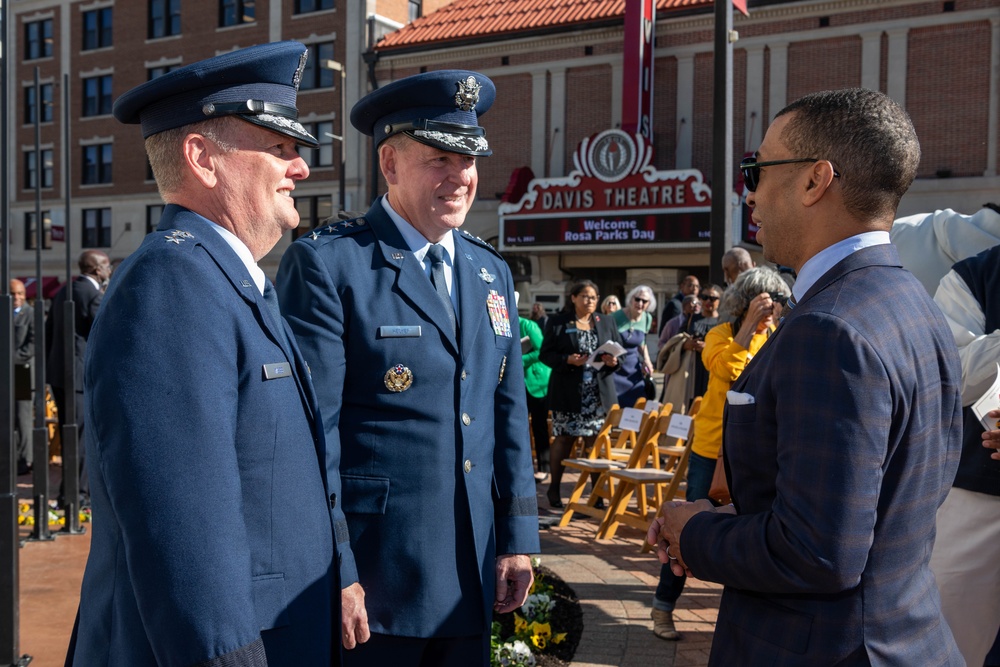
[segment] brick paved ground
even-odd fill
[[[20,615],[20,628],[19,655],[31,655],[30,667],[61,667],[64,663],[78,603],[81,582],[90,544],[89,524],[84,524],[87,529],[83,535],[59,535],[60,526],[52,525],[53,534],[58,535],[55,540],[47,542],[26,542],[19,553]],[[26,501],[31,498],[31,476],[20,476],[18,480],[18,497]],[[50,490],[58,490],[61,468],[54,465],[51,469]],[[30,528],[22,527],[22,538],[28,538],[32,532]]]
[[[651,553],[640,553],[640,532],[622,526],[614,540],[595,541],[596,521],[578,514],[566,528],[547,528],[542,531],[542,562],[570,585],[582,601],[585,630],[573,667],[699,667],[707,663],[721,587],[690,579],[675,615],[684,638],[678,642],[666,642],[655,637],[651,632],[650,601],[659,572],[659,563]],[[83,536],[59,536],[55,541],[43,543],[28,542],[20,552],[20,653],[32,655],[31,667],[56,667],[62,665],[78,601],[79,589],[90,541],[89,531]],[[548,509],[544,484],[539,486],[539,506],[543,521],[557,521],[560,514]],[[575,481],[574,474],[564,476],[564,499]],[[20,496],[30,496],[30,486],[19,486]],[[30,478],[22,477],[18,481],[30,483]]]
[[[642,534],[625,526],[621,527],[613,540],[595,540],[597,521],[576,513],[569,525],[563,528],[553,527],[542,531],[542,562],[571,586],[581,601],[584,617],[584,635],[572,664],[576,667],[699,667],[707,664],[722,586],[689,579],[674,616],[683,638],[678,642],[663,641],[653,635],[650,614],[652,595],[657,583],[660,566],[652,552],[640,553]],[[538,503],[543,522],[557,521],[562,512],[550,509],[545,494],[547,483],[538,488]],[[576,476],[566,473],[562,484],[564,501],[575,481]]]

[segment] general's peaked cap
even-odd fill
[[[395,81],[368,94],[355,105],[350,116],[352,125],[361,132],[374,138],[376,146],[395,134],[404,133],[419,142],[450,152],[476,156],[487,156],[492,154],[485,136],[485,131],[478,123],[478,117],[486,113],[494,101],[497,92],[492,81],[482,74],[465,70],[442,70],[415,75]]]
[[[319,143],[298,121],[296,102],[298,88],[308,55],[306,47],[299,42],[284,41],[253,46],[196,62],[172,71],[129,90],[116,100],[113,106],[113,115],[124,124],[141,124],[144,138],[163,131],[226,115],[235,115],[241,119],[267,129],[290,137],[300,144],[315,147]]]

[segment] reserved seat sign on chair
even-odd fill
[[[640,431],[637,435],[626,427],[623,417],[619,422],[620,429],[619,444],[630,436],[635,438],[635,444],[630,451],[630,456],[627,461],[594,459],[565,460],[563,465],[580,470],[580,475],[567,503],[559,526],[567,526],[575,511],[603,520],[607,510],[597,506],[600,499],[611,501],[615,494],[615,481],[608,476],[608,472],[630,468],[642,467],[644,463],[654,452],[650,439],[650,434],[657,421],[657,412],[646,414],[638,410],[640,418]],[[592,482],[591,490],[586,500],[581,500],[589,477],[596,475]]]
[[[628,430],[637,433],[641,430],[644,419],[648,413],[643,410],[635,408],[624,408],[619,423],[620,430]]]
[[[598,538],[611,539],[615,536],[618,526],[623,523],[645,532],[663,503],[676,497],[681,493],[691,449],[694,417],[700,408],[701,397],[696,397],[688,415],[671,415],[666,407],[652,435],[667,434],[677,438],[673,446],[659,447],[650,457],[655,463],[650,467],[610,470],[607,475],[615,484],[615,492],[598,532]],[[658,469],[660,455],[667,457],[664,469]],[[629,504],[634,495],[636,499],[635,511],[629,511]],[[652,497],[646,488],[652,485]],[[647,550],[645,540],[643,551]]]
[[[610,456],[612,460],[625,462],[629,460],[636,445],[637,435],[641,432],[649,417],[649,412],[639,408],[624,408],[618,426],[616,445],[611,449]]]

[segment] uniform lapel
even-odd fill
[[[400,292],[416,311],[432,322],[441,332],[443,337],[453,353],[459,352],[456,337],[451,328],[450,319],[441,300],[419,261],[415,257],[382,207],[381,201],[377,200],[365,217],[377,239],[385,264],[397,272],[396,284]]]
[[[314,400],[306,388],[303,379],[306,367],[297,351],[289,350],[284,341],[291,341],[293,334],[279,322],[271,311],[239,256],[210,224],[199,215],[178,206],[168,205],[165,209],[156,233],[162,233],[168,243],[173,229],[189,234],[191,238],[174,236],[180,242],[192,242],[200,244],[208,253],[236,292],[249,306],[257,311],[259,321],[263,323],[262,328],[271,340],[283,350],[287,361],[296,363],[296,371],[293,376],[308,410],[310,421],[314,420]],[[281,336],[279,326],[287,335]]]
[[[239,296],[249,304],[259,307],[261,311],[266,310],[263,300],[245,266],[235,252],[207,220],[189,210],[173,205],[168,205],[165,209],[156,233],[162,235],[167,243],[173,238],[176,243],[189,242],[199,244],[207,251]],[[271,319],[264,317],[264,321],[270,323],[268,333],[277,341],[276,332],[271,329],[274,325]],[[174,234],[174,230],[180,231],[181,235]],[[185,232],[191,236],[184,237]]]

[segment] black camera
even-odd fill
[[[790,296],[784,294],[778,293],[773,293],[769,292],[768,294],[773,302],[779,304],[783,307],[785,306]]]

